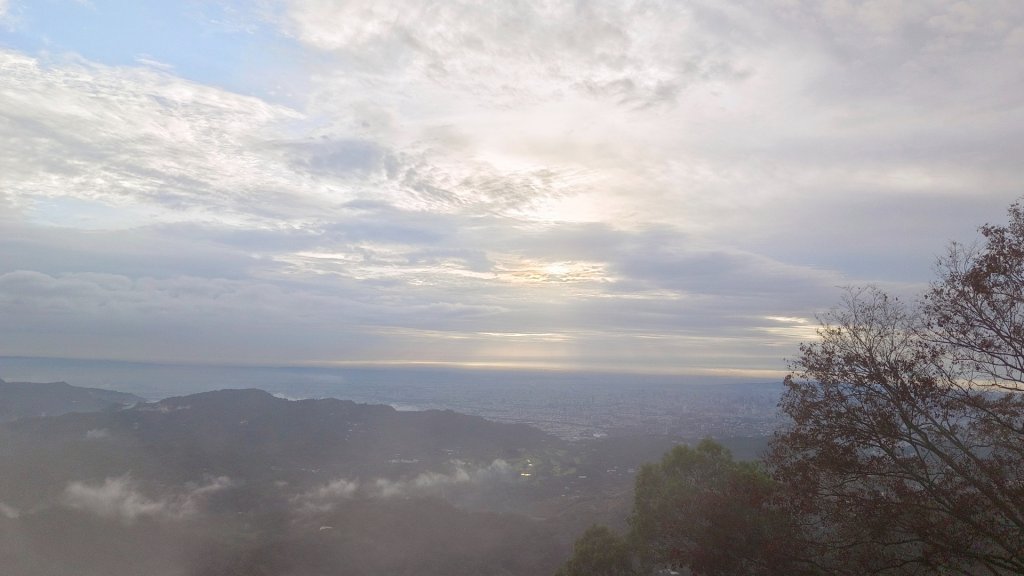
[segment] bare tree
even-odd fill
[[[954,244],[939,266],[939,277],[918,306],[908,306],[874,288],[852,289],[839,307],[823,318],[818,341],[800,346],[780,407],[792,418],[792,425],[775,438],[769,459],[778,480],[788,489],[788,503],[805,525],[807,560],[831,571],[854,573],[932,573],[945,570],[1007,574],[1024,574],[1024,395],[1020,390],[1024,384],[1024,212],[1017,204],[1010,208],[1010,225],[982,227],[984,245],[974,249]]]
[[[1010,221],[1006,226],[985,225],[980,229],[986,243],[980,249],[954,244],[939,264],[940,276],[924,299],[924,311],[930,322],[930,336],[935,342],[945,346],[950,356],[961,368],[969,371],[973,384],[1020,392],[1024,382],[1024,210],[1018,202],[1009,208]]]

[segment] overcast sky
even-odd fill
[[[692,1],[281,1],[0,0],[0,354],[172,362],[260,364],[431,363],[769,376],[783,369],[800,341],[813,337],[814,315],[838,301],[841,286],[873,283],[907,296],[924,288],[949,240],[973,241],[978,224],[1003,221],[1006,207],[1024,193],[1024,2],[724,0]]]

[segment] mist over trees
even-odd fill
[[[716,445],[707,441],[695,449],[678,448],[638,476],[630,533],[624,538],[594,529],[586,533],[560,574],[652,574],[662,570],[683,570],[693,574],[1024,574],[1024,359],[1024,207],[1013,204],[1007,225],[983,225],[978,245],[952,244],[937,266],[937,277],[918,301],[909,304],[874,287],[849,289],[838,307],[821,317],[818,340],[801,345],[799,356],[792,362],[780,408],[792,421],[775,436],[763,467],[735,463]],[[593,558],[597,540],[614,570],[582,570]]]

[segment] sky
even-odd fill
[[[872,284],[912,299],[933,278],[935,261],[951,240],[973,242],[980,224],[1004,221],[1005,210],[1024,190],[1024,4],[1015,0],[975,2],[944,0],[445,1],[0,0],[0,355],[231,365],[419,365],[765,376],[781,375],[800,342],[814,337],[815,317],[838,301],[844,286]]]

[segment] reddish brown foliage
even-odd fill
[[[1001,574],[1024,573],[1024,395],[1018,391],[1024,383],[1024,213],[1017,204],[1010,209],[1010,225],[982,227],[985,244],[980,250],[954,245],[940,265],[940,276],[919,306],[909,307],[875,289],[852,290],[841,306],[823,319],[819,342],[802,345],[780,407],[792,418],[792,426],[775,439],[770,459],[777,478],[789,490],[788,505],[805,523],[809,556],[828,570],[855,573],[932,573],[940,568]]]

